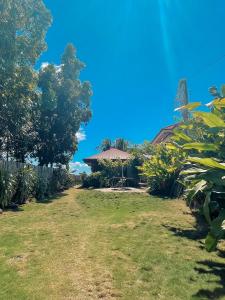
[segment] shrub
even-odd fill
[[[24,166],[14,175],[16,179],[16,188],[15,193],[13,197],[12,202],[16,203],[17,204],[22,204],[26,202],[31,196],[33,196],[36,183],[37,180],[36,175],[32,167],[28,166]]]
[[[6,170],[2,169],[0,169],[0,207],[3,208],[4,208],[10,205],[12,198],[15,193],[16,182],[16,178]]]
[[[42,201],[43,200],[47,197],[49,196],[49,179],[43,176],[40,176],[40,174],[37,178],[35,187],[35,191],[34,193],[35,197],[38,201]]]
[[[53,174],[52,177],[50,181],[50,193],[53,194],[57,192],[60,192],[73,186],[74,184],[74,180],[73,178],[66,169],[60,168],[53,170]]]
[[[85,188],[94,187],[92,188],[97,188],[108,187],[109,185],[109,179],[108,179],[100,172],[95,172],[84,178],[83,183],[83,187]]]
[[[182,167],[185,156],[184,152],[178,149],[170,149],[165,145],[157,145],[154,150],[154,154],[148,159],[147,159],[139,169],[143,175],[147,178],[148,186],[149,184],[150,193],[154,194],[158,194],[164,196],[178,196],[174,194],[175,188],[178,183],[177,181],[180,171]]]

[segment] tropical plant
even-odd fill
[[[4,169],[0,169],[0,207],[3,208],[4,208],[10,205],[12,198],[15,193],[16,181],[15,177],[6,170]]]
[[[101,143],[101,145],[96,148],[99,149],[101,151],[105,151],[109,150],[112,146],[112,141],[109,139],[108,138],[104,139]]]
[[[128,151],[130,146],[128,141],[122,138],[118,138],[114,141],[108,138],[105,138],[97,148],[98,149],[101,151],[105,151],[110,149],[111,148],[115,148],[122,151]]]
[[[182,150],[178,149],[168,149],[167,145],[161,144],[154,147],[154,152],[149,158],[145,160],[143,164],[139,169],[142,175],[144,175],[147,179],[150,191],[150,193],[155,194],[160,194],[160,195],[173,197],[176,194],[175,189],[177,192],[177,180],[180,172],[183,166],[183,163],[185,158],[185,154]]]
[[[14,175],[16,180],[16,188],[15,193],[12,199],[13,202],[17,204],[22,204],[26,202],[30,197],[32,197],[34,192],[37,178],[33,168],[31,166],[27,165],[26,167],[26,165],[21,168],[20,168],[18,172]]]
[[[225,193],[225,110],[225,98],[218,98],[209,103],[210,111],[196,111],[195,108],[199,107],[201,103],[192,103],[179,109],[188,109],[192,116],[190,121],[182,125],[174,131],[174,135],[172,148],[181,149],[187,153],[188,157],[186,163],[186,169],[181,172],[186,188],[186,196],[190,205],[200,193],[203,198],[202,208],[206,219],[210,227],[210,231],[206,239],[206,247],[208,251],[214,250],[219,240],[225,236],[222,224],[225,219],[225,205],[224,201]]]
[[[122,138],[119,138],[115,140],[114,147],[119,150],[123,151],[127,151],[129,146],[129,142]]]

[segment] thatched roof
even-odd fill
[[[104,159],[111,160],[128,160],[132,158],[132,155],[127,152],[119,150],[115,148],[112,148],[106,151],[103,151],[102,153],[94,155],[84,159],[85,164],[86,163],[95,161]]]

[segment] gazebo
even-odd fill
[[[131,159],[132,157],[133,156],[129,153],[115,148],[110,148],[109,150],[103,151],[103,152],[89,157],[84,159],[83,161],[90,166],[93,172],[95,172],[98,166],[98,161],[101,160],[110,160],[117,161],[115,160],[127,161]]]
[[[82,160],[91,167],[92,172],[100,171],[99,170],[99,161],[101,160],[105,160],[120,161],[124,162],[124,163],[132,158],[132,155],[129,153],[115,148],[111,148],[108,150],[104,151],[101,153],[86,158]],[[123,181],[122,182],[127,179],[128,175],[130,172],[129,168],[126,168],[126,173],[124,177],[124,167],[122,163],[121,170],[121,177],[115,177],[111,178],[116,180],[120,179]]]

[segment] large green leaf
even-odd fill
[[[200,173],[196,174],[196,178],[203,180],[204,180],[211,183],[211,184],[215,185],[214,189],[218,191],[224,192],[225,183],[225,179],[224,178],[225,174],[225,170],[213,169],[209,169],[204,173]]]
[[[192,149],[194,149],[200,151],[217,151],[219,148],[219,146],[215,144],[207,143],[200,143],[194,142],[196,143],[188,143],[183,145],[183,149],[187,150]]]
[[[216,99],[212,102],[213,106],[215,106],[217,108],[221,108],[225,107],[225,98],[221,98],[223,99]]]
[[[216,249],[216,248],[218,241],[211,233],[209,233],[206,238],[205,243],[206,250],[209,252],[215,251]]]
[[[225,218],[225,209],[222,209],[219,214],[219,216],[212,221],[210,227],[210,231],[207,237],[205,242],[206,248],[208,251],[212,251],[216,249],[216,246],[219,240],[223,238],[225,234],[223,226]]]
[[[207,224],[211,224],[211,220],[210,213],[209,204],[211,200],[211,194],[209,191],[206,196],[206,197],[203,207],[203,212],[207,222],[209,223]]]
[[[182,131],[178,129],[175,129],[173,132],[174,136],[176,140],[180,139],[185,141],[187,142],[191,142],[193,141],[192,138],[191,138],[186,134]]]
[[[225,165],[222,164],[218,162],[212,158],[202,158],[194,157],[190,157],[189,156],[188,161],[195,163],[199,163],[198,164],[212,168],[215,168],[225,170]]]
[[[187,110],[191,111],[200,106],[201,104],[201,102],[192,102],[194,103],[190,103],[186,105],[176,108],[175,111]]]
[[[181,175],[185,175],[189,176],[187,175],[199,174],[203,173],[203,174],[207,172],[207,170],[199,168],[189,168],[189,169],[181,171],[180,174]]]
[[[204,123],[208,126],[213,128],[214,127],[225,127],[225,122],[219,117],[211,112],[194,112],[194,117],[196,117],[201,118]]]

